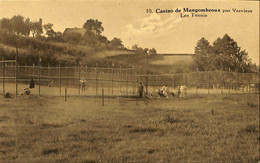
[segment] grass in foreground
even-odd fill
[[[209,96],[191,96],[184,99],[143,101],[144,100],[124,99],[120,98],[112,99],[105,99],[105,106],[101,107],[101,99],[95,98],[69,98],[65,104],[63,98],[29,97],[21,97],[14,99],[8,99],[0,98],[0,158],[1,162],[57,162],[146,162],[221,162],[225,161],[240,162],[255,162],[259,157],[259,104],[257,95],[213,95]]]

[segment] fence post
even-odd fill
[[[173,71],[173,78],[172,82],[173,80],[173,84],[172,87],[173,85],[173,90],[175,90],[175,83],[176,85],[175,80],[175,71]],[[156,74],[156,77],[157,81],[158,81],[157,76]],[[157,83],[158,83],[158,82],[157,82]]]
[[[239,79],[238,81],[239,76],[238,78],[239,74],[239,72],[236,72],[236,95],[238,93],[239,83],[238,84]]]
[[[4,80],[5,74],[5,65],[4,58],[2,55],[2,75],[3,89],[3,94],[5,94],[5,78]]]
[[[104,106],[104,89],[102,87],[102,106]]]
[[[251,91],[250,90],[251,86],[249,85],[251,85],[250,82],[250,75],[252,74],[248,73],[248,88],[249,92],[248,92],[250,95]]]
[[[39,89],[39,93],[38,91],[39,95],[40,97],[40,84],[41,86],[40,81],[40,74],[41,62],[41,58],[39,56],[38,65],[38,79]]]
[[[221,94],[223,94],[223,85],[224,87],[223,78],[223,70],[221,70]]]
[[[32,72],[32,76],[34,76],[34,68],[35,66],[33,62]]]
[[[134,77],[136,77],[135,90],[137,89],[138,85],[138,71],[136,72],[137,76]],[[136,90],[136,94],[137,96],[137,92]]]
[[[18,95],[18,63],[17,62],[19,61],[17,60],[17,55],[15,56],[15,76],[17,77],[15,78],[15,83],[16,83],[16,96]],[[18,51],[18,50],[17,50]],[[18,52],[17,53],[18,53]]]
[[[210,94],[210,71],[207,71],[208,75],[208,94]]]
[[[114,69],[113,71],[113,65],[112,68],[112,96],[113,94],[113,73]]]
[[[135,87],[134,89],[135,84],[134,86],[135,77],[135,73],[134,64],[133,66],[133,76],[132,74],[133,78],[133,94],[134,96],[134,91]]]
[[[140,75],[140,81],[142,81],[142,66],[141,68],[140,72],[141,70]]]
[[[60,67],[58,67],[59,81],[59,92],[61,97],[61,60],[59,58],[59,65],[58,66]]]
[[[255,94],[258,92],[256,90],[258,85],[257,82],[256,78],[257,74],[257,69],[256,67],[256,72],[254,77],[255,81],[254,83],[256,84],[254,84],[255,90]]]
[[[96,65],[96,96],[98,92],[98,77],[97,64]]]
[[[121,95],[121,90],[122,78],[122,69],[120,65],[120,82],[119,89]]]
[[[126,68],[126,95],[128,95],[128,68]]]
[[[66,64],[66,88],[68,88],[68,70],[67,61]]]
[[[50,75],[50,65],[48,63],[47,71],[48,79]]]
[[[65,88],[65,103],[67,100],[67,88]]]
[[[197,67],[196,76],[196,94],[198,94],[198,69]]]
[[[231,85],[230,81],[231,82],[230,78],[231,74],[230,76],[231,72],[229,67],[228,77],[229,81],[228,79],[229,82],[228,83],[229,95],[230,93],[230,83]]]
[[[80,63],[78,63],[78,94],[80,97],[80,89],[81,85],[80,80],[80,74],[81,76],[80,71]]]

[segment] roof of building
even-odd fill
[[[82,37],[85,33],[85,29],[83,28],[78,28],[74,27],[76,28],[66,28],[63,33],[63,35],[65,35],[71,33],[78,33],[82,35]]]

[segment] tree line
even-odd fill
[[[199,69],[201,71],[208,71],[221,70],[225,71],[246,72],[255,72],[256,70],[256,65],[252,63],[252,59],[250,58],[249,57],[247,52],[239,47],[236,41],[233,39],[227,34],[225,34],[222,38],[218,38],[214,41],[212,45],[211,45],[209,41],[203,37],[200,40],[199,39],[195,48],[195,67]]]
[[[51,23],[44,24],[41,18],[37,21],[31,21],[30,18],[26,18],[20,15],[16,15],[11,18],[4,18],[0,19],[0,28],[11,34],[19,35],[28,36],[32,35],[33,38],[37,38],[42,40],[62,42],[68,42],[73,44],[77,44],[94,46],[98,46],[108,50],[115,49],[122,49],[122,50],[126,49],[123,44],[120,38],[115,37],[111,40],[108,40],[106,36],[102,35],[103,30],[104,32],[104,27],[102,26],[102,22],[96,19],[89,19],[81,26],[86,32],[82,35],[79,33],[74,32],[70,33],[63,37],[63,33],[59,31],[54,31],[53,26],[55,25]],[[156,53],[155,49],[149,49],[153,51],[150,51]],[[135,49],[140,53],[139,49]]]
[[[16,15],[10,18],[4,18],[0,19],[0,43],[10,46],[25,49],[28,51],[27,54],[19,55],[20,60],[21,64],[27,64],[29,65],[36,62],[39,55],[43,58],[49,59],[46,61],[54,65],[59,61],[58,56],[63,55],[67,55],[72,56],[66,62],[74,63],[78,63],[84,58],[91,59],[91,55],[101,51],[110,50],[118,50],[129,51],[130,49],[125,48],[121,39],[116,37],[109,41],[102,33],[104,31],[104,27],[102,26],[102,22],[96,19],[89,19],[81,26],[84,30],[84,34],[74,32],[70,33],[65,36],[62,32],[53,30],[54,24],[51,23],[43,24],[43,20],[41,18],[37,21],[31,21],[30,18],[26,18],[20,15]],[[138,54],[156,54],[156,50],[138,47],[131,50]],[[2,55],[4,55],[8,58],[14,55],[12,51],[6,51],[6,49],[0,49]],[[88,51],[80,50],[79,51],[76,47],[80,45],[88,47]],[[75,48],[67,48],[66,44],[75,45]],[[58,46],[52,43],[62,43],[60,44],[65,46]]]

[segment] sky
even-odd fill
[[[144,0],[112,0],[108,1],[102,0],[83,0],[79,1],[65,0],[52,0],[24,1],[0,0],[0,19],[4,17],[9,18],[15,15],[21,15],[25,17],[29,17],[31,21],[36,21],[42,18],[43,24],[50,23],[54,23],[53,30],[63,32],[66,28],[81,27],[89,19],[97,19],[102,22],[104,29],[103,34],[110,40],[116,37],[120,38],[125,46],[129,48],[136,44],[142,47],[155,48],[158,53],[194,53],[194,49],[198,40],[203,37],[210,41],[211,45],[218,37],[222,37],[226,33],[238,43],[242,50],[245,49],[248,53],[253,62],[259,64],[259,1],[230,1],[226,0],[218,1],[201,1],[151,0],[152,1]],[[206,13],[208,17],[192,17],[191,13],[187,13],[183,12],[183,8],[200,9],[221,9],[221,13]],[[165,10],[174,10],[178,8],[182,12],[164,13],[156,13],[156,9]],[[237,12],[233,12],[233,9],[242,10],[252,10],[252,13]],[[186,14],[190,17],[181,17],[181,14]],[[147,13],[147,9],[151,9],[153,13]],[[222,13],[223,9],[231,11]]]

